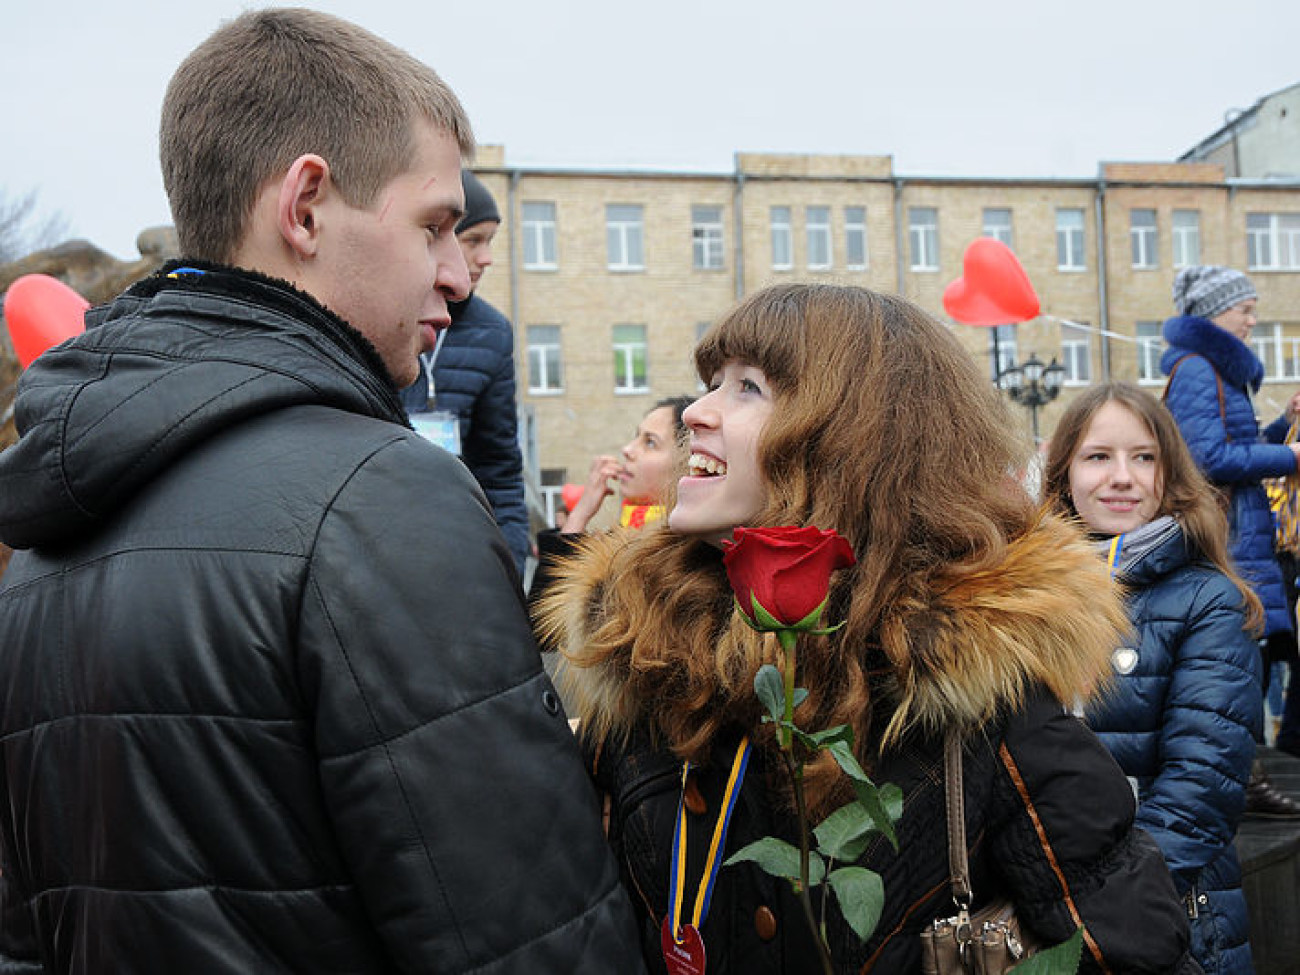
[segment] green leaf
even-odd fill
[[[831,872],[827,879],[839,903],[841,912],[860,940],[866,941],[874,931],[879,921],[884,903],[884,891],[882,879],[878,874],[864,868],[851,866],[837,869]]]
[[[782,677],[778,669],[773,664],[765,664],[756,672],[754,680],[754,689],[756,694],[768,711],[774,721],[782,721],[784,717],[784,685]]]
[[[864,851],[876,829],[874,823],[863,806],[857,801],[844,805],[827,816],[814,830],[819,852],[826,858],[852,864]]]
[[[1083,928],[1079,927],[1069,939],[1054,947],[1041,951],[1015,966],[1010,970],[1018,975],[1074,975],[1078,970],[1082,950]]]
[[[891,783],[878,788],[867,778],[862,781],[855,780],[853,784],[858,804],[863,808],[875,828],[889,841],[897,852],[899,846],[894,824],[902,814],[902,789]]]
[[[826,747],[842,770],[854,781],[870,783],[871,781],[854,756],[851,744],[840,738],[833,738]],[[829,729],[833,732],[839,729]]]
[[[765,837],[742,848],[724,862],[727,866],[746,861],[754,862],[769,875],[798,881],[800,877],[800,850],[796,847],[775,837]],[[821,883],[825,875],[825,863],[819,855],[812,851],[809,864],[809,885],[815,886]]]
[[[751,600],[754,611],[753,618],[757,624],[757,628],[761,630],[774,631],[788,628],[780,621],[771,615],[758,601],[755,595],[751,592]]]
[[[832,743],[838,741],[843,742],[851,748],[854,740],[853,732],[851,726],[844,724],[820,731],[808,733],[809,739],[814,743],[814,747],[820,748],[827,747]]]
[[[808,698],[809,694],[808,689],[801,687],[795,687],[793,695],[793,707],[797,708]]]

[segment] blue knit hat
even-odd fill
[[[462,169],[462,183],[465,199],[465,214],[456,226],[455,233],[459,235],[475,225],[488,221],[500,222],[501,218],[494,199],[486,187],[476,175],[468,169]]]
[[[1226,310],[1249,299],[1257,298],[1257,293],[1249,278],[1241,272],[1223,266],[1191,266],[1180,271],[1173,284],[1173,299],[1176,310],[1182,315],[1211,319]]]

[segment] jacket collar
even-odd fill
[[[1176,361],[1189,353],[1199,354],[1208,360],[1222,378],[1232,386],[1258,391],[1264,377],[1264,366],[1249,347],[1238,338],[1207,319],[1194,316],[1179,316],[1166,320],[1162,330],[1164,339],[1171,345],[1162,355],[1161,368],[1166,375],[1170,373]]]
[[[1111,678],[1110,655],[1129,628],[1122,602],[1106,568],[1083,533],[1063,519],[1045,515],[1027,533],[1009,543],[1002,560],[931,593],[900,622],[911,636],[908,656],[890,664],[882,688],[892,733],[904,734],[917,729],[933,732],[954,726],[974,729],[1020,706],[1036,685],[1043,685],[1063,703],[1089,698]],[[602,584],[628,535],[600,532],[584,539],[581,558],[568,563],[537,620],[545,631],[560,635],[561,648],[576,653],[584,644],[586,627],[601,615]],[[558,677],[584,727],[627,734],[644,718],[644,706],[628,691],[637,663],[626,650],[595,666],[579,667],[566,660]],[[659,672],[655,679],[670,686],[672,677]]]

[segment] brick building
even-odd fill
[[[498,237],[497,266],[485,279],[482,294],[508,314],[516,325],[520,404],[525,416],[530,462],[539,475],[539,499],[550,512],[563,482],[583,482],[592,454],[617,450],[655,399],[699,389],[689,353],[701,330],[740,296],[782,280],[848,283],[904,294],[943,320],[942,290],[961,273],[964,248],[979,235],[996,236],[1014,249],[1041,299],[1043,314],[1034,321],[997,330],[1003,367],[1034,353],[1044,362],[1055,359],[1067,368],[1064,394],[1040,415],[1045,436],[1073,391],[1106,378],[1137,380],[1159,390],[1160,323],[1172,313],[1170,287],[1178,267],[1198,263],[1223,263],[1249,272],[1259,289],[1261,321],[1254,340],[1269,377],[1257,402],[1262,415],[1274,412],[1300,382],[1300,180],[1226,178],[1221,163],[1103,163],[1095,179],[918,178],[893,173],[892,157],[738,154],[732,174],[524,169],[507,166],[501,146],[482,148],[475,165],[507,216]],[[991,330],[951,324],[956,334],[994,377]],[[1030,413],[1017,409],[1029,434]]]

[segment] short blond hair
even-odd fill
[[[350,206],[369,206],[383,186],[411,163],[415,149],[414,127],[421,119],[453,137],[465,157],[474,153],[473,131],[457,97],[434,70],[392,44],[350,22],[316,11],[294,8],[250,11],[221,26],[183,61],[167,87],[160,127],[160,155],[164,184],[184,256],[228,263],[242,243],[257,195],[266,182],[288,168],[299,155],[315,152],[329,163],[332,179]]]

